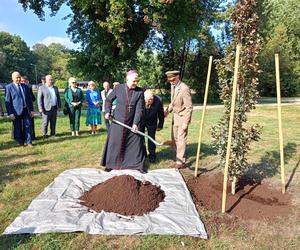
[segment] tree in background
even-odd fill
[[[0,32],[0,82],[11,82],[11,74],[13,71],[17,71],[24,75],[28,76],[30,81],[34,81],[34,67],[32,63],[34,62],[34,58],[32,53],[26,43],[18,36],[12,35],[6,32]]]
[[[137,71],[139,72],[140,78],[139,85],[143,87],[155,88],[156,89],[161,89],[160,83],[159,80],[164,72],[162,71],[162,67],[160,62],[158,58],[158,54],[148,49],[141,49],[137,51]]]
[[[224,58],[218,60],[217,69],[219,78],[219,82],[221,90],[220,96],[224,104],[224,113],[220,120],[216,125],[212,127],[212,135],[214,144],[220,157],[220,165],[224,167],[225,163],[228,136],[231,102],[233,78],[235,55],[234,51],[237,44],[241,43],[242,47],[241,51],[238,84],[237,99],[235,107],[235,111],[231,149],[231,154],[229,166],[229,175],[233,183],[232,191],[235,192],[235,184],[237,179],[244,175],[249,166],[247,159],[247,154],[250,149],[250,143],[259,139],[261,130],[259,124],[249,124],[247,121],[247,113],[254,109],[259,95],[257,88],[259,83],[258,78],[259,70],[258,57],[262,44],[262,40],[257,31],[258,21],[258,17],[256,13],[256,0],[239,0],[236,5],[231,15],[232,25],[232,43],[226,49]]]
[[[179,60],[179,66],[183,67],[187,51],[192,39],[198,38],[203,28],[214,18],[213,14],[217,10],[220,0],[175,0],[155,0],[151,1],[145,0],[105,0],[101,1],[77,0],[73,0],[63,1],[59,0],[47,1],[19,0],[25,10],[29,8],[33,10],[42,20],[44,16],[44,8],[49,7],[54,15],[64,3],[70,6],[72,13],[70,16],[71,20],[68,31],[74,42],[81,43],[82,47],[82,51],[75,52],[70,65],[77,74],[86,75],[94,79],[103,79],[111,81],[116,80],[123,76],[126,70],[136,65],[137,52],[145,42],[151,42],[157,35],[162,36],[164,41],[171,45],[176,52],[181,51],[181,60]],[[163,53],[160,49],[158,53]]]
[[[35,44],[32,49],[36,62],[37,73],[37,77],[39,81],[44,75],[51,74],[55,80],[59,80],[66,81],[70,77],[70,73],[68,67],[68,63],[71,57],[71,52],[64,45],[53,43],[48,46],[41,44]]]
[[[221,48],[220,48],[210,32],[207,29],[207,33],[202,35],[201,39],[198,40],[195,47],[191,50],[188,56],[186,65],[185,70],[185,75],[189,77],[185,80],[190,84],[190,86],[196,93],[197,102],[203,102],[207,72],[209,56],[213,56],[214,59],[217,59],[221,57]],[[212,70],[210,86],[208,94],[208,101],[212,101],[215,102],[219,100],[219,92],[218,79],[215,67],[213,67]]]
[[[217,42],[211,32],[211,25],[221,21],[219,18],[219,14],[223,11],[218,5],[223,1],[207,1],[207,10],[204,8],[198,8],[199,14],[201,11],[201,18],[199,18],[198,26],[192,29],[190,29],[189,23],[182,23],[179,30],[172,28],[172,23],[181,22],[178,19],[178,15],[184,15],[180,10],[180,6],[178,6],[179,14],[175,10],[171,16],[172,20],[166,29],[160,35],[150,37],[145,44],[151,49],[157,52],[158,56],[158,60],[162,68],[162,72],[173,69],[177,69],[181,71],[181,77],[192,89],[196,91],[196,102],[202,101],[207,70],[208,62],[208,58],[211,54],[216,58],[218,56],[220,48]],[[212,77],[212,83],[209,95],[209,100],[213,100],[218,99],[218,88],[216,83],[217,75],[214,71]],[[158,78],[160,88],[170,90],[170,85],[166,80],[164,73]],[[198,5],[204,4],[205,1],[199,1]],[[186,7],[182,6],[182,10]]]
[[[52,67],[52,58],[50,54],[49,53],[48,48],[46,45],[38,43],[38,44],[33,45],[32,50],[33,53],[35,57],[36,61],[37,74],[38,82],[40,82],[42,77],[43,77],[48,74],[50,74]]]
[[[265,41],[259,61],[263,72],[260,76],[261,86],[260,84],[260,89],[263,95],[268,96],[276,96],[275,71],[274,54],[279,52],[280,56],[281,80],[283,96],[294,96],[300,94],[300,38],[300,24],[299,26],[300,15],[299,0],[261,0],[259,3],[259,12],[262,17],[259,28]]]
[[[71,53],[69,49],[68,49],[63,45],[57,43],[53,43],[48,46],[48,47],[50,54],[52,57],[52,68],[51,73],[55,80],[56,79],[65,80],[67,81],[71,75],[68,68],[68,61],[69,61],[71,57]]]

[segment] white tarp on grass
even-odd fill
[[[69,232],[82,231],[91,234],[118,235],[149,234],[162,234],[187,235],[200,237],[206,239],[207,235],[205,228],[198,214],[186,185],[180,173],[174,169],[165,169],[153,170],[146,174],[142,174],[136,171],[130,170],[126,170],[106,172],[95,169],[87,168],[67,170],[62,173],[35,199],[31,203],[27,209],[19,214],[19,216],[5,229],[4,234],[38,233],[59,232]],[[92,186],[118,175],[122,175],[127,174],[132,176],[141,181],[149,181],[153,184],[160,186],[165,193],[165,198],[154,211],[142,216],[123,216],[115,213],[103,212],[97,213],[80,204],[78,199],[84,192],[89,190]]]

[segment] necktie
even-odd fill
[[[175,88],[172,84],[171,89],[171,101],[173,101],[175,93],[174,94],[175,90]]]
[[[24,94],[21,88],[21,86],[22,85],[18,84],[18,89],[21,96],[23,107],[25,107],[26,106]]]

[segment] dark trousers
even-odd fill
[[[32,140],[35,140],[36,138],[35,132],[34,117],[31,117],[31,136]],[[14,134],[14,126],[12,126],[12,130],[11,137],[13,139],[15,139]]]
[[[52,106],[52,107],[50,111],[46,111],[42,113],[42,120],[43,118],[42,125],[42,135],[45,136],[47,135],[49,121],[50,123],[50,135],[53,136],[56,134],[56,126],[57,114],[57,110],[56,106]]]
[[[157,127],[156,125],[151,125],[143,124],[145,125],[141,125],[140,131],[144,133],[147,127],[147,134],[155,140],[156,131]],[[156,146],[152,141],[148,140],[148,147],[149,157],[152,158],[156,158]],[[146,151],[146,148],[145,149]]]
[[[104,118],[106,129],[108,133],[109,127],[110,129],[110,124],[109,119],[106,119]],[[105,115],[105,114],[104,113],[104,115]]]
[[[0,98],[0,116],[4,116],[4,111],[2,107],[2,101]]]
[[[34,117],[31,117],[31,130],[32,140],[35,140],[36,139],[35,130]]]
[[[13,122],[13,131],[14,135],[13,136],[16,141],[20,144],[25,144],[23,143],[30,144],[32,143],[31,128],[31,118],[29,114],[29,112],[27,108],[24,108],[22,114],[18,116],[18,115],[15,116],[15,120]]]
[[[80,123],[81,109],[79,108],[70,108],[69,111],[69,115],[70,127],[71,131],[79,131]]]

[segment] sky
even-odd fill
[[[54,42],[62,44],[69,48],[73,49],[79,47],[72,43],[69,38],[67,33],[66,33],[68,26],[70,20],[63,20],[63,17],[67,16],[71,11],[68,6],[63,6],[59,11],[54,17],[50,17],[49,11],[45,10],[45,21],[41,21],[33,11],[29,10],[25,12],[21,4],[18,3],[18,0],[0,0],[0,31],[4,31],[8,32],[13,35],[17,35],[21,37],[21,39],[25,41],[28,46],[31,47],[37,43],[42,43],[48,45]]]
[[[76,49],[80,46],[72,43],[66,32],[70,20],[63,20],[64,17],[71,13],[71,11],[69,7],[65,5],[61,8],[57,14],[53,17],[49,16],[49,11],[45,8],[45,21],[41,21],[33,11],[29,10],[25,12],[21,4],[18,3],[18,0],[0,0],[0,31],[4,31],[8,32],[13,35],[17,35],[21,37],[21,39],[25,41],[28,46],[31,47],[37,43],[42,43],[48,46],[49,44],[54,43],[58,43],[62,44],[71,49]],[[217,37],[219,34],[217,30],[212,29],[213,35]],[[225,5],[233,0],[224,0]]]

